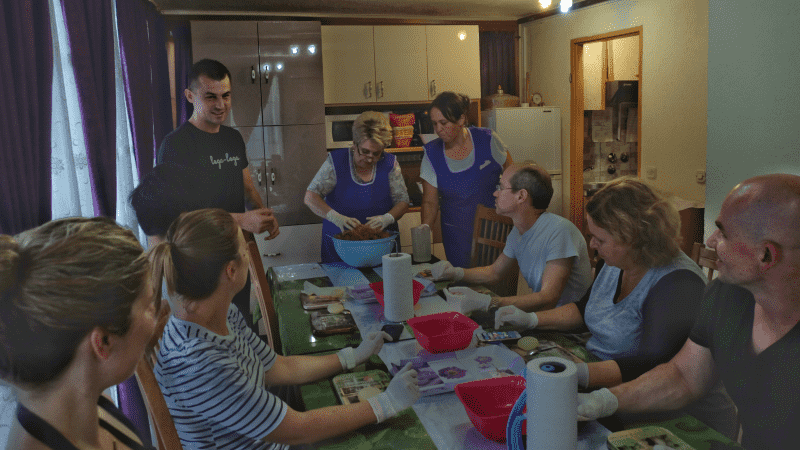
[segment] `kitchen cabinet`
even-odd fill
[[[401,26],[388,25],[384,26],[322,26],[324,90],[325,104],[428,102],[441,92],[449,90],[466,94],[474,98],[480,98],[480,70],[477,26]]]
[[[281,226],[312,224],[322,223],[320,219],[305,206],[303,199],[307,186],[327,156],[325,141],[320,22],[311,21],[191,21],[193,58],[195,62],[204,58],[219,59],[231,72],[232,107],[225,124],[236,128],[244,137],[251,176],[265,206],[271,208]]]

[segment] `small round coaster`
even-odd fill
[[[338,314],[343,312],[345,308],[343,304],[339,303],[334,303],[327,306],[327,311],[332,314]]]
[[[358,391],[357,396],[360,402],[366,401],[373,397],[374,397],[381,393],[381,390],[373,386],[369,386],[362,389]]]
[[[533,350],[537,348],[539,344],[538,340],[534,337],[530,336],[525,336],[518,340],[517,345],[519,348],[525,351],[529,351]]]

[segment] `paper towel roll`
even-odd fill
[[[574,362],[558,357],[544,357],[531,360],[527,365],[526,383],[527,401],[527,448],[541,450],[575,450],[577,446],[577,370]]]
[[[426,223],[417,227],[411,229],[412,239],[412,244],[413,262],[426,262],[431,260],[431,232],[430,228]]]
[[[399,322],[407,320],[414,316],[413,301],[411,267],[411,255],[404,253],[390,253],[382,257],[382,268],[384,299],[384,316],[388,321]]]

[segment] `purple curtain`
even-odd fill
[[[481,95],[485,97],[497,93],[497,87],[501,85],[504,93],[512,95],[519,95],[514,72],[515,68],[514,33],[502,31],[484,31],[479,34],[480,57],[481,67]]]
[[[153,4],[146,0],[117,0],[117,12],[120,48],[126,99],[138,172],[141,178],[154,167],[155,153],[163,138],[172,128],[169,85],[164,20]]]
[[[116,217],[116,149],[115,74],[113,69],[114,53],[113,22],[112,2],[106,0],[61,0],[63,8],[75,75],[92,186],[95,215]]]
[[[5,106],[0,109],[0,203],[0,234],[15,234],[51,220],[51,131],[53,59],[48,0],[15,0],[2,2],[0,12],[0,69],[7,77],[6,82],[0,83],[0,94]]]
[[[177,124],[179,125],[187,121],[192,114],[194,106],[185,99],[184,91],[188,86],[188,75],[193,63],[192,54],[190,25],[189,20],[168,18],[166,21],[167,32],[171,35],[174,41],[175,77],[175,86],[177,109]]]

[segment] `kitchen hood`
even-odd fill
[[[623,102],[627,102],[638,103],[638,80],[619,80],[617,81],[611,81],[606,83],[606,107],[615,107]]]

